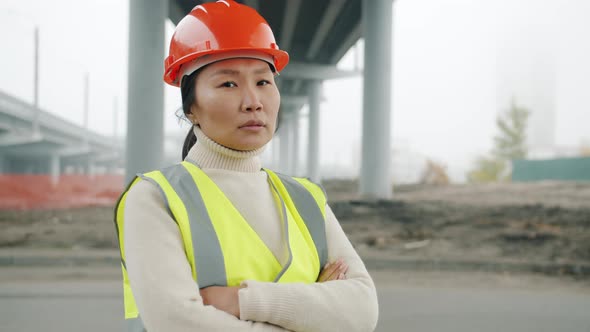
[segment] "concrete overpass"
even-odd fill
[[[360,178],[360,192],[366,197],[387,198],[391,196],[390,161],[390,140],[392,36],[392,12],[393,0],[245,0],[239,1],[258,10],[271,26],[279,47],[290,54],[290,63],[282,73],[278,82],[282,99],[278,149],[279,171],[290,174],[307,176],[316,181],[320,181],[319,166],[319,142],[322,136],[331,133],[320,133],[319,127],[322,81],[330,79],[364,74],[364,84],[362,162]],[[163,60],[165,56],[164,28],[167,17],[176,24],[195,6],[209,1],[179,0],[130,0],[128,125],[126,178],[130,179],[134,174],[163,166],[162,161],[164,132],[163,125],[163,88],[162,84]],[[336,68],[336,64],[362,36],[365,40],[364,73],[357,70],[343,71]],[[306,170],[296,169],[294,160],[300,160],[298,144],[301,131],[299,124],[299,113],[304,104],[309,104],[309,125]]]
[[[90,174],[100,167],[110,171],[124,166],[123,159],[122,142],[117,142],[114,138],[101,135],[67,121],[4,92],[0,91],[0,173],[34,173],[51,174],[56,182],[59,174],[72,172]]]

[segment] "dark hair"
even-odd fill
[[[200,70],[200,69],[185,77],[181,81],[181,87],[182,109],[185,116],[191,113],[191,107],[196,100],[195,91],[195,86],[196,78]],[[197,142],[197,138],[193,130],[193,126],[191,126],[185,138],[184,143],[182,149],[182,160],[184,160],[192,146]]]

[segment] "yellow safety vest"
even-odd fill
[[[312,283],[316,281],[322,266],[327,263],[327,247],[325,231],[325,214],[326,196],[321,187],[305,178],[294,178],[263,169],[267,174],[274,198],[279,208],[290,258],[284,265],[280,264],[272,253],[216,184],[196,165],[187,161],[170,167],[140,175],[135,178],[121,196],[115,209],[115,220],[119,241],[124,287],[125,318],[128,324],[128,331],[145,331],[138,312],[129,281],[125,263],[124,236],[124,212],[127,193],[134,184],[143,179],[152,182],[160,189],[166,201],[171,217],[177,222],[182,238],[187,260],[191,267],[193,278],[201,289],[210,286],[237,286],[244,280],[255,280],[269,282],[299,282]]]

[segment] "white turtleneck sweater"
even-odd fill
[[[148,332],[218,331],[372,331],[376,325],[378,313],[377,296],[373,282],[360,258],[346,237],[332,211],[326,206],[326,232],[329,263],[341,257],[349,266],[346,280],[309,284],[298,283],[286,284],[248,280],[243,283],[246,287],[239,290],[240,319],[203,303],[198,286],[193,279],[183,248],[183,242],[177,225],[168,213],[163,196],[155,185],[147,181],[140,181],[128,192],[125,209],[124,241],[128,274],[138,309]],[[285,262],[288,255],[279,215],[267,179],[267,174],[261,170],[259,155],[263,149],[251,151],[236,151],[221,146],[204,135],[196,126],[197,142],[188,153],[186,160],[197,164],[221,189],[281,263]]]

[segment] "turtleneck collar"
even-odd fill
[[[198,126],[194,126],[193,130],[198,140],[189,151],[185,159],[194,163],[204,169],[210,168],[244,172],[256,172],[261,170],[261,164],[259,156],[264,150],[264,147],[254,150],[248,151],[240,151],[231,149],[221,145],[206,136]]]

